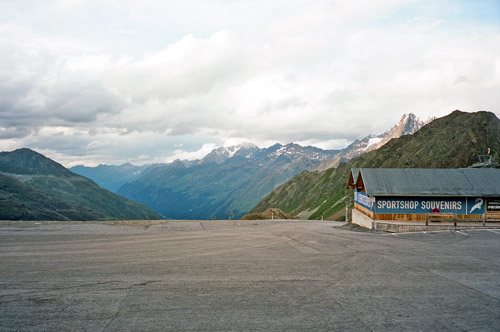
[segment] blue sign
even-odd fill
[[[355,203],[356,203],[371,211],[374,211],[373,206],[374,205],[372,200],[363,192],[358,192],[356,189],[354,192],[354,199]]]
[[[485,199],[481,198],[463,198],[459,197],[455,198],[448,198],[398,197],[376,197],[375,212],[379,214],[424,214],[429,212],[440,213],[453,213],[461,215],[480,215],[485,213]]]

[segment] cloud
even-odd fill
[[[93,51],[75,43],[70,42],[66,43],[62,40],[53,40],[38,36],[32,32],[18,26],[2,26],[0,30],[0,57],[3,65],[0,71],[0,108],[4,127],[35,127],[47,125],[66,125],[71,127],[75,123],[87,123],[92,124],[96,121],[99,114],[116,112],[124,103],[104,87],[102,79],[103,71],[109,67],[108,57],[102,55],[86,54]]]
[[[28,1],[1,5],[0,26],[0,124],[1,148],[29,146],[54,153],[71,164],[79,160],[84,163],[166,160],[179,157],[194,158],[215,144],[248,141],[264,146],[275,143],[300,142],[328,148],[340,148],[356,138],[389,129],[405,113],[413,112],[424,118],[444,115],[455,109],[470,111],[485,109],[498,113],[500,35],[496,21],[481,22],[469,17],[461,4],[452,10],[444,3],[426,2],[427,6],[408,1],[254,1],[119,1],[90,1],[54,2],[44,7]],[[55,23],[46,25],[47,17],[56,17]]]
[[[170,162],[178,159],[179,160],[191,160],[202,159],[213,150],[218,147],[216,146],[218,145],[211,143],[207,143],[209,144],[203,144],[203,146],[198,150],[189,152],[178,149],[180,150],[175,150],[173,155],[172,155],[168,158],[167,162]]]

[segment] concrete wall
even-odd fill
[[[352,221],[353,223],[369,229],[373,229],[373,220],[364,214],[359,211],[355,209],[352,209]]]

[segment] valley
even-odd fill
[[[250,143],[245,143],[235,146],[217,148],[200,160],[177,160],[171,163],[140,166],[126,164],[119,166],[102,165],[95,167],[78,166],[71,168],[72,171],[90,178],[100,185],[125,197],[149,207],[168,219],[225,219],[230,215],[237,219],[246,214],[268,194],[279,186],[306,170],[311,172],[336,167],[339,163],[382,146],[392,139],[413,133],[432,120],[422,121],[412,114],[404,114],[399,123],[378,136],[370,135],[361,140],[357,140],[343,150],[325,150],[309,146],[304,147],[293,143],[284,145],[276,144],[267,148],[260,148]]]

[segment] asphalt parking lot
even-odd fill
[[[450,231],[398,234],[351,231],[336,222],[286,221],[208,222],[175,222],[147,225],[71,224],[21,223],[0,224],[0,331],[196,331],[303,330],[314,331],[500,331],[500,230]]]

